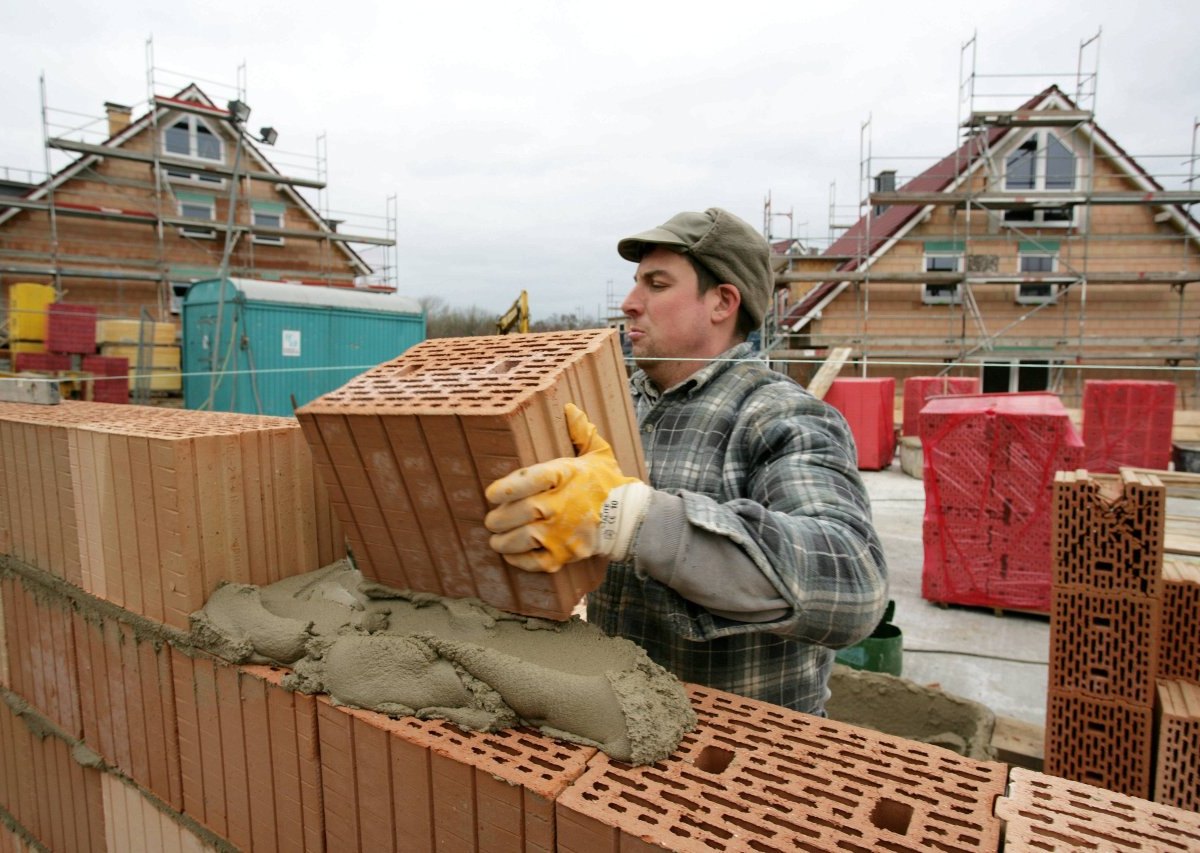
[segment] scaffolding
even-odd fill
[[[24,188],[4,168],[5,194],[0,196],[0,226],[25,210],[45,214],[46,228],[41,246],[16,238],[0,244],[0,276],[11,282],[27,276],[51,281],[60,294],[69,289],[69,280],[87,279],[113,282],[109,298],[115,315],[136,315],[146,306],[162,319],[172,312],[178,289],[204,277],[228,275],[390,291],[397,285],[395,195],[387,197],[384,214],[373,216],[331,210],[327,190],[327,152],[325,135],[318,136],[313,154],[271,148],[270,161],[259,146],[272,145],[275,133],[252,135],[236,115],[206,99],[246,104],[246,68],[239,66],[235,85],[164,69],[155,64],[153,40],[145,43],[146,99],[130,107],[107,103],[105,117],[50,106],[44,74],[39,80],[45,172]],[[206,161],[171,155],[164,143],[168,122],[183,116],[200,116],[236,154]],[[267,185],[290,202],[287,210],[299,210],[299,227],[253,214],[253,186]],[[145,240],[129,232],[73,233],[69,251],[62,242],[64,220],[144,225],[151,237]],[[195,186],[226,204],[226,215],[217,221],[215,202],[211,219],[184,215],[181,199]],[[267,253],[267,246],[279,246],[286,240],[317,247],[317,252]],[[192,260],[180,263],[176,246],[187,246]],[[125,287],[140,284],[140,298],[128,299]],[[124,145],[144,133],[149,144]],[[122,163],[124,168],[100,168],[108,162]],[[151,285],[156,295],[148,306],[146,300]]]
[[[830,190],[830,237],[833,268],[783,274],[780,281],[812,286],[797,304],[808,311],[787,326],[793,335],[847,288],[854,292],[854,320],[842,317],[837,333],[806,332],[791,343],[821,352],[850,343],[863,376],[871,359],[912,364],[924,359],[942,375],[1023,358],[1049,365],[1048,388],[1062,393],[1067,369],[1079,380],[1085,366],[1192,365],[1197,396],[1200,390],[1200,309],[1185,297],[1187,285],[1200,281],[1200,228],[1191,216],[1191,206],[1200,200],[1196,182],[1196,142],[1200,121],[1192,122],[1191,156],[1156,155],[1187,164],[1178,189],[1165,189],[1132,157],[1109,140],[1096,123],[1100,38],[1099,33],[1080,41],[1074,73],[984,74],[978,70],[976,36],[961,46],[954,153],[898,183],[895,169],[876,172],[881,160],[872,153],[870,116],[860,127],[859,219],[851,228],[835,221],[835,188]],[[1041,173],[1037,187],[1015,187],[1005,177],[1012,156],[1013,128],[1028,130],[1028,139],[1044,140],[1047,132],[1073,140],[1073,180],[1052,186]],[[1111,317],[1089,313],[1089,289],[1132,286],[1171,287],[1178,297],[1168,315],[1138,315],[1162,334],[1123,333]],[[945,310],[933,320],[926,314],[880,312],[871,303],[872,289],[919,286],[950,294]],[[942,240],[956,259],[944,268],[876,268],[883,255],[899,247],[917,259],[916,238],[928,245]],[[1097,227],[1097,212],[1135,208],[1151,210],[1156,231],[1123,233],[1112,226]],[[1054,261],[1033,269],[1001,269],[994,251],[998,240],[1032,253],[1040,246]],[[1057,93],[1051,109],[1027,108],[1039,92],[1026,88],[1034,78],[1056,83],[1074,78],[1070,97],[1054,84],[1039,91]],[[1011,285],[1020,308],[991,315],[981,296],[995,293],[995,285]],[[893,206],[912,212],[920,237],[907,237],[908,227],[896,228],[882,219]],[[1046,323],[1031,319],[1059,314],[1063,325],[1048,335]],[[909,322],[903,332],[895,331],[902,318]],[[1146,247],[1146,258],[1128,254]],[[928,178],[940,166],[939,182]]]

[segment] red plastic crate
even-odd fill
[[[901,434],[907,436],[917,436],[919,429],[919,413],[929,399],[936,396],[978,394],[981,390],[981,380],[977,377],[927,377],[919,376],[906,378],[903,385],[903,417]]]
[[[50,352],[63,353],[92,354],[96,349],[97,310],[95,306],[58,303],[52,303],[48,310],[46,347]]]
[[[1173,419],[1176,391],[1175,383],[1125,380],[1090,380],[1085,382],[1083,405],[1083,437],[1087,450],[1085,466],[1091,472],[1116,472],[1120,466],[1140,467],[1166,470],[1171,459]]]
[[[851,378],[834,380],[823,399],[842,413],[848,422],[857,448],[858,468],[865,470],[878,470],[888,467],[892,462],[896,445],[894,418],[895,379],[891,377],[879,378]]]
[[[1057,471],[1078,469],[1083,459],[1083,445],[1058,398],[1049,394],[999,394],[936,398],[927,403],[920,415],[926,497],[924,545],[923,595],[933,601],[1048,612],[1050,603],[1053,481]]]
[[[29,371],[44,372],[50,373],[71,370],[71,360],[69,355],[49,352],[19,352],[14,355],[14,367],[17,372]]]

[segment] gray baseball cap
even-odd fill
[[[770,302],[774,279],[770,263],[770,249],[766,239],[744,220],[720,208],[710,208],[703,212],[685,212],[677,214],[659,227],[622,239],[618,243],[618,253],[626,260],[637,263],[651,247],[662,246],[691,256],[711,273],[719,283],[732,283],[740,292],[743,305],[755,326],[761,324]]]

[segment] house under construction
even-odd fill
[[[73,157],[67,165],[37,176],[0,171],[0,292],[19,282],[51,283],[68,302],[95,305],[102,317],[169,319],[192,283],[213,278],[236,277],[387,291],[394,291],[395,199],[391,198],[385,215],[371,217],[360,233],[346,233],[327,207],[323,137],[318,139],[315,158],[271,148],[279,134],[270,126],[251,132],[244,85],[228,88],[229,99],[210,97],[206,90],[224,89],[220,84],[170,84],[169,95],[160,90],[173,72],[156,71],[147,44],[148,99],[137,107],[105,103],[106,116],[97,119],[47,107],[43,83],[43,132],[48,155],[63,152]],[[267,151],[295,168],[281,170],[268,158]]]
[[[1180,408],[1200,408],[1200,225],[1190,212],[1200,193],[1193,181],[1196,161],[1193,131],[1192,154],[1170,158],[1188,164],[1182,190],[1168,190],[1097,123],[1094,111],[1096,71],[1078,74],[1073,97],[1051,84],[1014,108],[993,109],[981,93],[988,78],[971,70],[959,83],[966,115],[960,110],[961,146],[912,177],[873,168],[868,135],[860,165],[865,184],[858,221],[835,235],[825,253],[780,257],[778,321],[769,338],[773,358],[792,362],[797,379],[808,379],[800,363],[840,347],[851,347],[851,361],[862,376],[966,375],[982,377],[984,391],[1053,390],[1069,405],[1079,406],[1084,380],[1129,378],[1176,381]]]

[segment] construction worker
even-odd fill
[[[659,227],[619,241],[618,253],[637,265],[633,288],[622,304],[637,368],[630,380],[651,483],[624,475],[607,444],[580,409],[568,405],[566,415],[577,455],[527,467],[491,484],[486,497],[497,506],[486,518],[493,548],[512,564],[528,571],[555,571],[568,562],[603,553],[611,559],[604,583],[588,597],[588,619],[608,633],[630,638],[681,679],[811,713],[823,714],[834,649],[854,644],[869,634],[882,617],[887,599],[885,564],[846,422],[838,412],[756,358],[746,336],[761,324],[774,288],[767,243],[748,223],[715,207],[702,213],[682,212]]]

